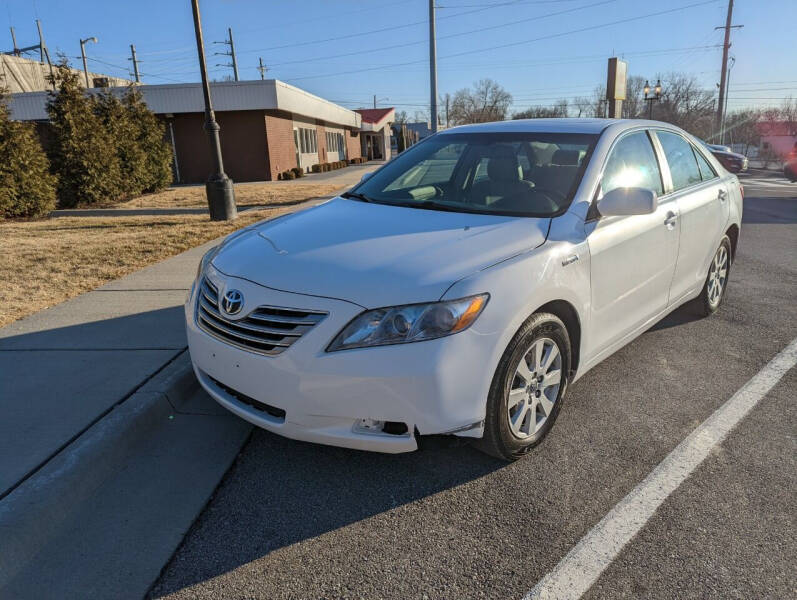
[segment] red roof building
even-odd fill
[[[391,156],[391,126],[395,119],[395,108],[361,109],[354,110],[361,116],[362,121],[360,131],[362,156],[366,157],[370,160],[388,160]]]

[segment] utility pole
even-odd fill
[[[725,136],[725,122],[727,111],[728,100],[730,88],[730,74],[731,70],[735,63],[735,57],[729,57],[730,63],[727,69],[726,84],[725,103],[723,109],[720,131],[720,144],[724,144]]]
[[[264,65],[262,57],[260,57],[259,60],[259,65],[257,68],[260,73],[261,80],[265,80],[265,72],[267,72],[268,68]]]
[[[218,64],[215,66],[224,66],[233,68],[234,77],[234,81],[239,81],[239,77],[237,63],[232,31],[231,28],[228,28],[228,39],[220,42],[212,42],[216,44],[224,44],[230,47],[229,51],[213,53],[216,55],[231,56],[231,63],[222,65]]]
[[[80,44],[82,60],[84,72],[85,80],[85,84],[87,89],[91,87],[89,81],[87,65],[87,59],[85,51],[85,44],[90,41],[97,44],[98,40],[97,37],[88,37],[90,38],[80,39]]]
[[[209,207],[210,219],[214,221],[235,219],[237,215],[234,194],[233,182],[224,172],[219,135],[220,128],[216,121],[212,106],[208,79],[199,9],[198,0],[192,0],[192,7],[198,54],[204,97],[206,122],[204,127],[208,135],[214,168],[214,172],[206,183],[206,193]]]
[[[373,108],[376,109],[377,105],[377,98],[375,94],[373,97]]]
[[[429,49],[430,71],[430,101],[431,123],[431,130],[433,134],[438,132],[437,99],[437,76],[436,53],[436,38],[435,15],[435,0],[429,0]]]
[[[741,28],[742,25],[732,26],[733,0],[729,0],[725,26],[716,27],[715,29],[725,29],[723,48],[719,93],[717,109],[716,122],[718,128],[722,127],[725,104],[725,98],[727,91],[727,74],[729,49],[731,45],[730,40],[730,33],[732,28]]]
[[[131,53],[131,58],[128,60],[132,60],[133,67],[134,71],[135,81],[140,84],[140,76],[138,67],[138,63],[135,46],[132,44],[130,45]]]
[[[445,98],[445,124],[446,128],[450,128],[449,119],[450,94],[446,93]]]

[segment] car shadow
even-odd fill
[[[648,331],[658,331],[680,326],[688,324],[703,319],[695,309],[690,301],[675,310],[669,314],[649,329]]]
[[[207,509],[194,525],[164,571],[165,577],[151,590],[150,597],[158,598],[228,572],[289,545],[324,534],[488,475],[508,464],[477,451],[460,438],[422,438],[420,450],[412,453],[393,455],[356,451],[289,440],[257,428],[235,465],[228,473]],[[173,564],[176,573],[168,575]]]

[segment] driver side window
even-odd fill
[[[601,190],[603,194],[620,187],[636,187],[648,189],[655,192],[660,196],[663,192],[663,187],[660,169],[651,141],[646,132],[640,131],[625,136],[615,145],[606,164],[601,184]]]

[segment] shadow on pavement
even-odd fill
[[[390,455],[355,451],[294,441],[256,429],[236,464],[228,473],[205,512],[184,539],[193,541],[191,548],[203,547],[201,557],[182,552],[180,547],[164,573],[175,567],[179,577],[165,577],[151,592],[151,597],[160,597],[225,573],[288,545],[326,533],[479,478],[507,466],[505,462],[489,457],[470,447],[463,440],[444,438],[425,439],[421,450],[407,454]]]
[[[130,315],[114,316],[101,314],[104,294],[97,293],[79,300],[85,308],[95,310],[99,320],[71,324],[67,303],[11,324],[0,330],[0,498],[5,495],[172,360],[186,346],[181,306],[153,309]]]
[[[743,220],[743,224],[792,224],[797,223],[797,185],[795,185],[794,197],[762,197],[748,198],[744,205]]]

